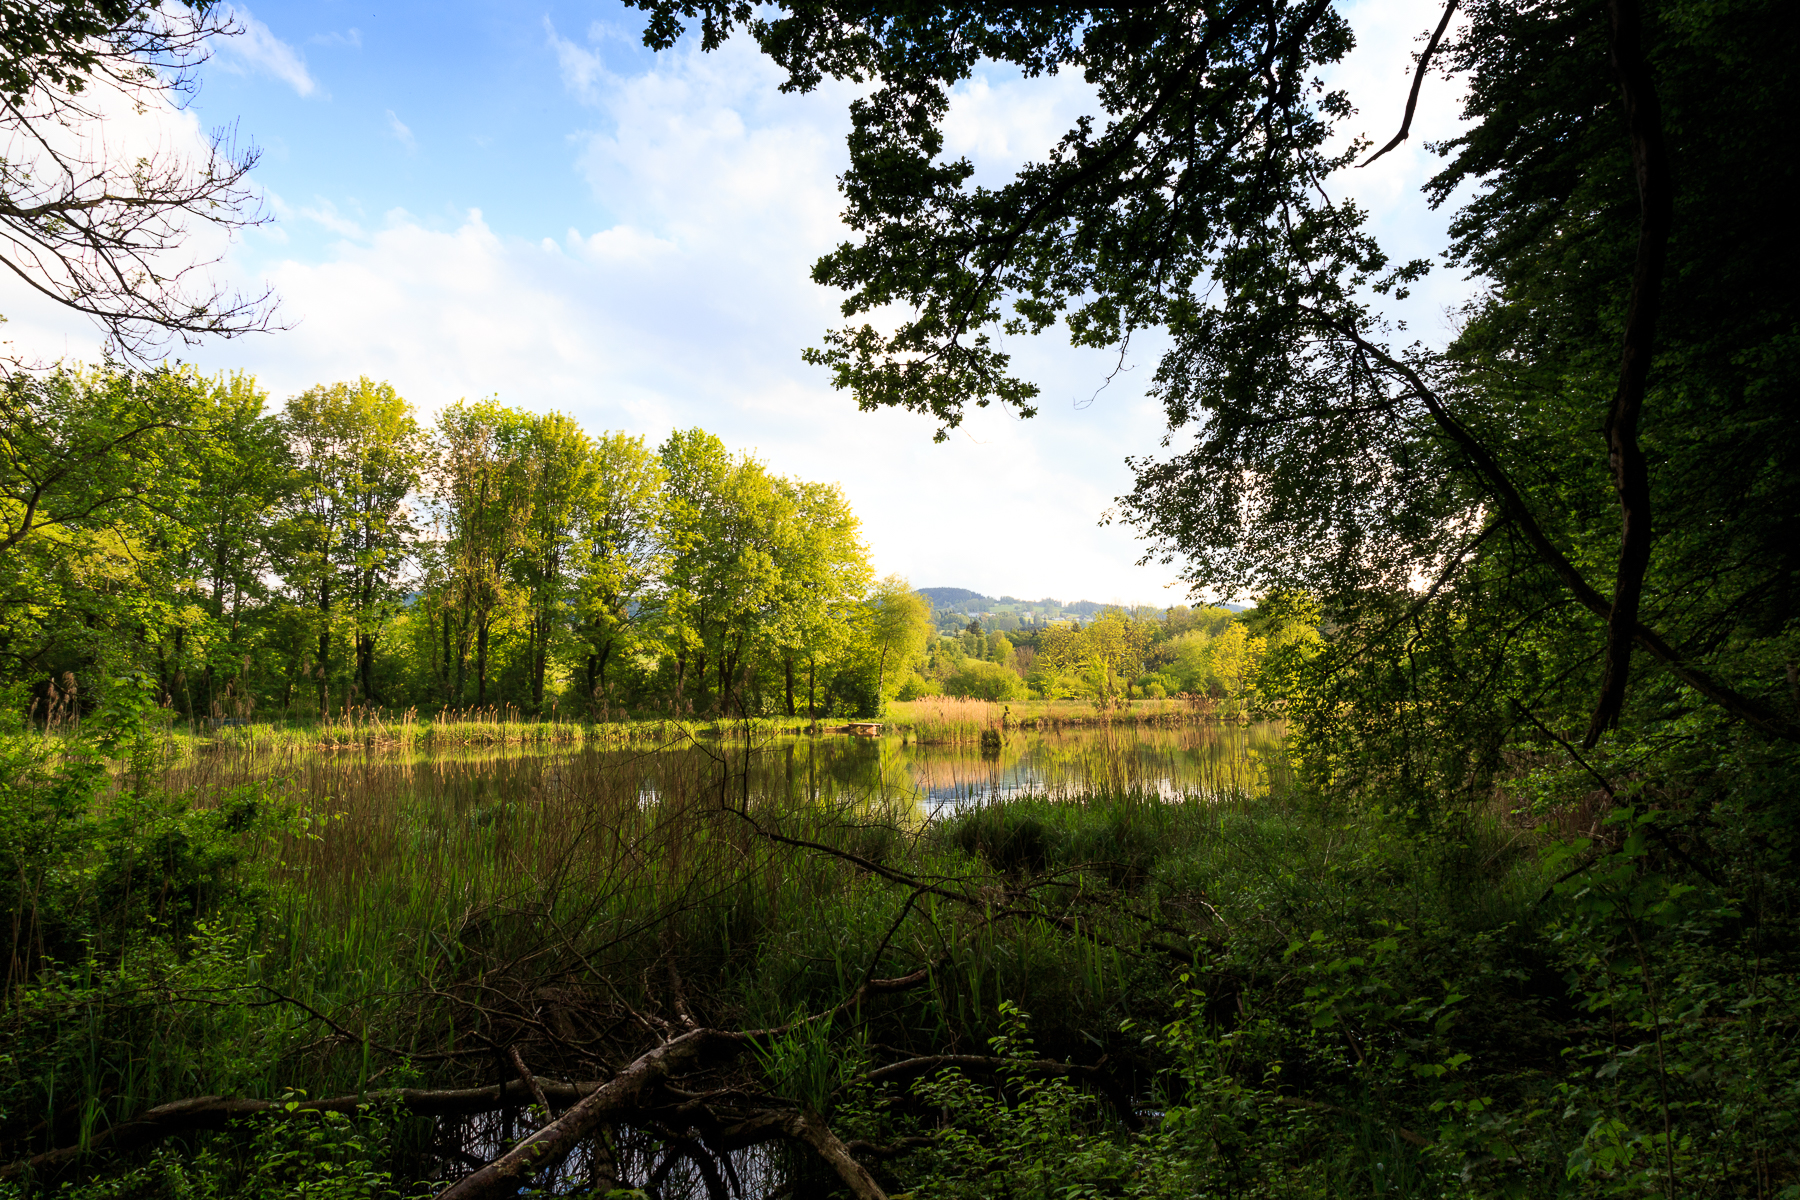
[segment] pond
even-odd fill
[[[661,1004],[664,974],[729,1011],[754,1002],[760,1022],[839,1001],[854,979],[837,968],[911,919],[922,927],[952,929],[953,909],[906,903],[894,918],[894,889],[813,851],[839,844],[860,863],[955,863],[930,846],[936,819],[990,801],[1030,795],[1075,803],[1101,792],[1135,798],[1119,807],[1145,822],[1206,817],[1202,805],[1265,793],[1286,769],[1285,732],[1279,724],[1017,728],[986,742],[935,743],[844,734],[747,742],[701,739],[663,747],[506,746],[433,750],[200,749],[173,768],[170,786],[207,795],[261,780],[291,800],[279,835],[266,839],[280,884],[266,969],[306,1009],[289,1017],[305,1029],[306,1045],[337,1050],[316,1064],[315,1095],[362,1089],[369,1050],[322,1040],[305,1019],[315,1011],[354,1015],[354,1026],[396,1029],[389,1044],[444,1046],[426,1058],[439,1079],[459,1086],[505,1082],[510,1066],[493,1063],[491,1030],[504,1031],[548,1078],[592,1078],[592,1061],[624,1062],[642,1049],[636,1005]],[[620,1124],[538,1181],[545,1194],[569,1194],[589,1172],[636,1180],[663,1200],[725,1194],[695,1174],[704,1158],[656,1127]],[[1031,969],[1010,943],[957,958],[912,1013],[885,1027],[889,1041],[951,1017],[980,1026],[977,985],[1018,987]],[[455,1178],[521,1136],[533,1120],[521,1106],[472,1117],[445,1116],[432,1127],[432,1178]],[[717,1165],[763,1195],[781,1187],[790,1161],[777,1146],[718,1151]],[[1059,971],[1119,972],[1116,957],[1050,958]],[[539,1010],[581,1025],[544,1034]],[[683,946],[687,985],[675,976],[676,945]],[[957,946],[989,947],[972,933]],[[610,1167],[593,1157],[609,1144]]]
[[[1023,796],[1074,797],[1095,791],[1124,792],[1171,801],[1189,798],[1218,799],[1265,791],[1272,777],[1285,769],[1285,728],[1278,722],[1173,727],[1109,726],[1011,731],[1000,741],[935,744],[900,738],[838,735],[775,738],[758,743],[704,740],[667,745],[594,748],[538,745],[455,748],[440,751],[361,749],[206,754],[176,770],[172,784],[204,790],[257,778],[285,778],[299,794],[351,809],[382,798],[449,801],[459,807],[600,789],[613,796],[628,788],[646,805],[672,790],[688,793],[728,786],[737,797],[834,802],[876,799],[926,818],[969,803]]]

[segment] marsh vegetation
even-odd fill
[[[1632,919],[1638,936],[1684,943],[1694,971],[1646,991],[1628,974],[1632,944],[1604,940],[1631,879],[1616,868],[1573,885],[1539,818],[1502,803],[1432,815],[1373,809],[1351,814],[1307,798],[1276,726],[1010,730],[1000,742],[879,737],[691,739],[670,746],[172,747],[151,719],[102,743],[13,740],[6,803],[11,940],[3,1088],[5,1187],[20,1194],[330,1196],[503,1195],[529,1180],[553,1193],[677,1197],[831,1193],[978,1196],[1077,1182],[1095,1194],[1187,1196],[1226,1181],[1281,1180],[1281,1194],[1439,1194],[1485,1183],[1560,1192],[1565,1161],[1596,1144],[1594,1131],[1544,1110],[1551,1095],[1619,1125],[1658,1112],[1662,1087],[1677,1079],[1684,1146],[1705,1126],[1740,1152],[1778,1162],[1787,1129],[1778,1110],[1748,1102],[1789,1080],[1783,984],[1740,955],[1687,942],[1687,930],[1723,917],[1677,893]],[[1682,1006],[1659,1021],[1659,1066],[1617,1044],[1618,1023],[1649,1002]],[[1648,825],[1565,813],[1575,832],[1642,854]],[[1716,1025],[1707,998],[1751,981],[1775,1008]],[[1572,1052],[1613,1066],[1576,1090],[1561,1065]],[[1714,1150],[1682,1149],[1682,1165],[1720,1161]]]

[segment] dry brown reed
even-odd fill
[[[1120,725],[1129,726],[1174,726],[1223,720],[1247,722],[1254,716],[1247,706],[1184,695],[1174,698],[1103,703],[1090,700],[1039,700],[1003,702],[948,696],[929,696],[890,705],[888,727],[922,742],[979,741],[985,732],[1018,729],[1054,729]]]

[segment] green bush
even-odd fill
[[[1026,699],[1028,692],[1025,681],[1012,669],[995,663],[970,659],[944,681],[944,690],[947,695],[993,701],[1010,701]]]
[[[937,681],[924,678],[913,672],[902,682],[895,698],[903,702],[918,699],[925,696],[942,694],[943,688]]]
[[[28,737],[0,742],[0,906],[11,930],[11,961],[29,977],[40,965],[75,962],[96,954],[110,962],[146,935],[176,944],[193,935],[210,912],[255,915],[265,899],[265,880],[246,860],[246,845],[270,830],[285,828],[291,813],[272,799],[266,783],[235,787],[210,808],[195,808],[187,797],[171,796],[154,788],[123,788],[111,794],[105,762],[77,743],[66,754]]]

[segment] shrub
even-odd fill
[[[897,700],[903,702],[915,700],[925,696],[942,694],[943,688],[937,681],[924,678],[913,672],[902,682],[896,696]]]
[[[1023,700],[1028,695],[1025,683],[1015,671],[991,662],[969,660],[945,681],[944,690],[949,695],[993,701]]]

